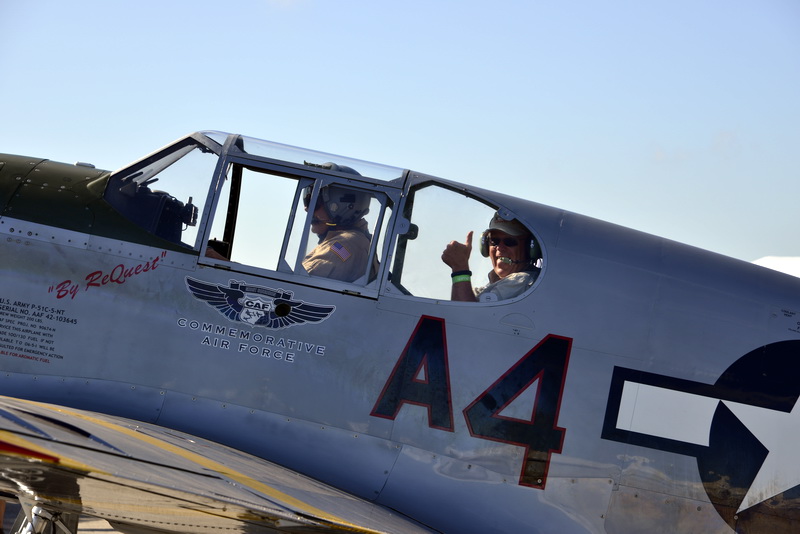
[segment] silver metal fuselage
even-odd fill
[[[681,399],[713,398],[690,384],[713,385],[745,354],[773,343],[800,339],[800,280],[718,255],[528,201],[474,189],[471,194],[511,212],[534,230],[545,254],[545,266],[535,287],[521,298],[483,305],[407,295],[392,285],[388,265],[370,289],[360,292],[310,277],[212,260],[195,250],[97,235],[90,219],[83,230],[6,209],[0,218],[0,393],[141,420],[207,438],[265,458],[398,511],[443,532],[731,532],[735,520],[698,468],[698,454],[718,446],[684,428],[695,416],[678,411]],[[233,321],[189,292],[187,278],[227,288],[233,283],[291,293],[294,300],[336,308],[318,323],[268,329]],[[423,352],[412,381],[433,396],[425,403],[388,395],[405,356],[415,350]],[[521,432],[542,430],[536,416],[552,418],[544,450],[502,433],[517,421]],[[649,423],[636,422],[654,406],[637,404],[632,387],[669,401]],[[511,386],[508,378],[525,361],[535,366],[526,383]],[[401,199],[414,183],[435,179],[408,172]],[[506,405],[487,418],[474,410],[492,402]],[[550,341],[557,356],[546,361],[538,349]],[[499,423],[495,430],[474,428],[477,419]],[[388,226],[385,249],[391,252],[396,242]]]

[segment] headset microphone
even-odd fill
[[[529,263],[529,260],[513,260],[507,257],[500,257],[499,256],[498,261],[505,264],[518,264]]]

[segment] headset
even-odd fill
[[[533,264],[538,258],[538,242],[530,235],[527,251],[527,260],[517,260],[512,263],[528,263]],[[480,252],[483,257],[489,257],[489,244],[491,229],[483,231],[480,240]]]
[[[346,225],[353,224],[368,213],[371,197],[369,193],[346,187],[342,187],[336,184],[323,186],[320,190],[315,210],[321,205],[324,206],[331,220],[332,225]],[[316,164],[305,161],[305,165],[343,173],[361,175],[357,171],[350,167],[329,162],[322,164]],[[304,187],[303,196],[304,207],[308,208],[312,193],[313,186]]]

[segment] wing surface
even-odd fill
[[[432,531],[390,510],[368,502],[277,465],[224,446],[165,428],[110,416],[0,396],[0,492],[13,494],[55,512],[75,513],[106,519],[117,531],[133,533],[192,533],[215,532],[244,533],[310,533],[323,532],[390,533],[428,533]]]

